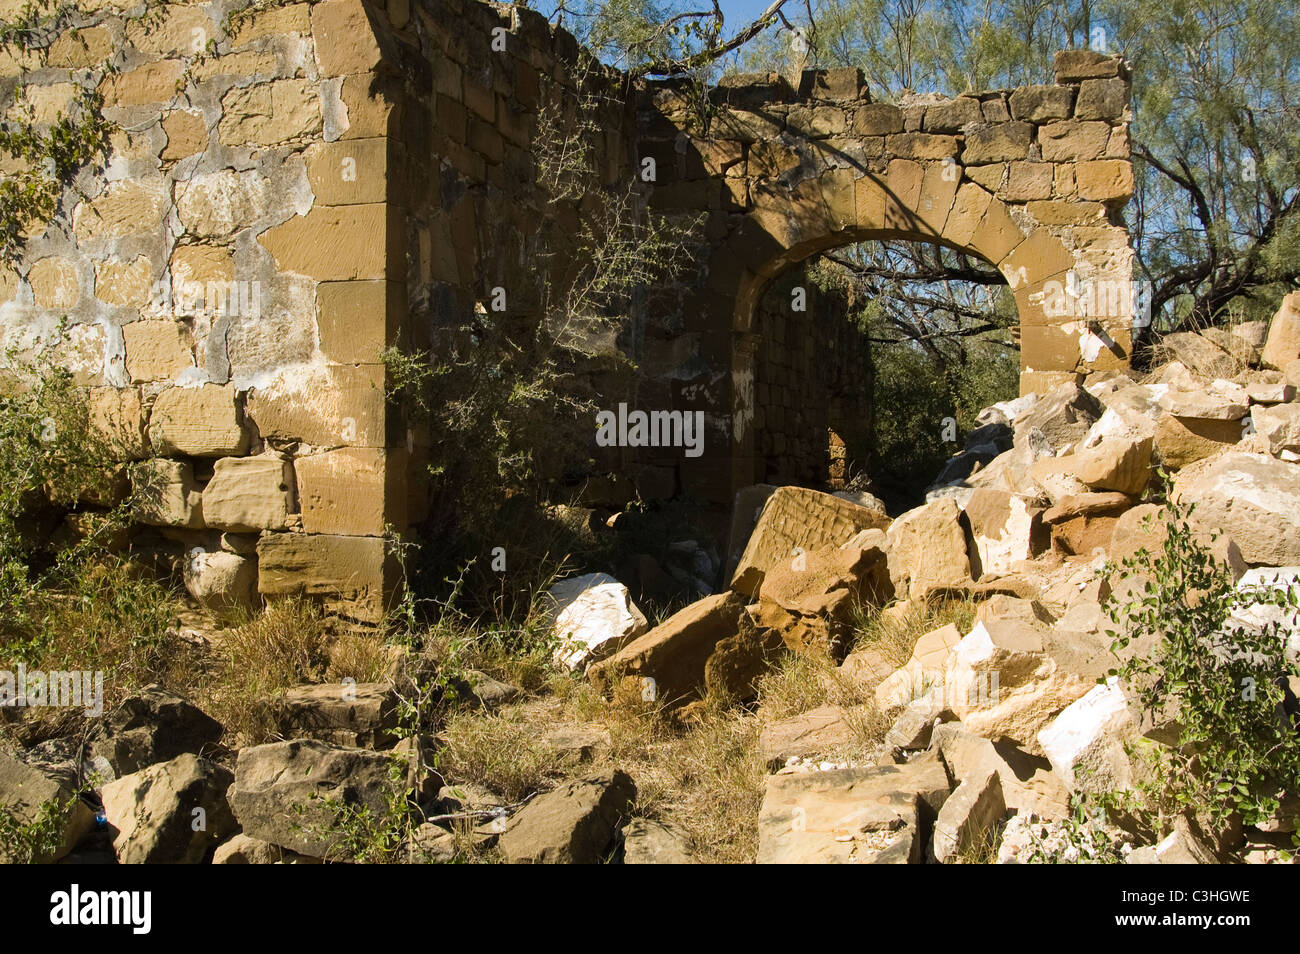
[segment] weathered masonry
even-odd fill
[[[857,71],[805,72],[796,87],[775,74],[731,78],[714,91],[717,109],[705,131],[674,84],[632,85],[586,61],[572,37],[525,9],[459,0],[327,0],[252,7],[229,20],[227,2],[171,4],[152,30],[130,19],[132,0],[106,0],[45,49],[0,60],[0,108],[11,110],[20,73],[38,118],[53,119],[80,83],[100,84],[116,132],[110,163],[67,196],[69,223],[33,237],[16,272],[0,274],[0,327],[7,345],[31,348],[67,315],[72,336],[65,356],[125,458],[152,458],[167,486],[150,521],[182,553],[235,553],[262,595],[307,592],[357,621],[375,621],[396,579],[382,535],[421,523],[428,508],[428,441],[386,397],[385,349],[427,350],[445,327],[535,266],[533,156],[541,107],[567,108],[594,83],[606,98],[592,147],[601,186],[638,181],[643,158],[655,158],[655,181],[640,183],[656,209],[704,214],[700,268],[649,297],[635,340],[637,407],[706,412],[707,450],[697,461],[660,449],[596,459],[625,473],[647,499],[685,493],[720,503],[761,474],[754,416],[759,301],[766,285],[796,262],[837,245],[884,237],[943,243],[996,264],[1014,290],[1022,325],[1022,390],[1038,390],[1073,375],[1126,363],[1132,311],[1114,293],[1129,290],[1133,258],[1119,212],[1133,187],[1127,133],[1128,78],[1122,61],[1085,52],[1058,54],[1055,85],[886,104],[869,101]],[[116,50],[121,70],[105,79],[97,68]],[[0,17],[14,17],[22,0],[0,0]],[[517,294],[510,305],[526,317],[534,303]]]

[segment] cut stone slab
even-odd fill
[[[760,756],[769,769],[778,769],[793,757],[804,758],[827,755],[852,743],[857,736],[852,721],[852,711],[833,705],[824,705],[796,715],[765,723],[760,731],[759,744]]]
[[[207,384],[199,387],[172,387],[163,391],[156,400],[150,415],[148,432],[151,444],[157,453],[205,457],[242,456],[248,445],[248,435],[242,424],[242,408],[234,387]]]
[[[890,522],[888,516],[876,510],[860,506],[832,495],[800,487],[780,487],[769,496],[745,547],[731,581],[731,588],[752,598],[756,597],[766,572],[778,563],[796,557],[799,551],[809,552],[826,547],[837,547],[864,529],[886,529]]]
[[[397,725],[397,695],[388,683],[337,683],[299,686],[287,690],[276,703],[277,720],[281,734],[288,737],[314,739],[348,747],[378,748],[392,742]]]
[[[223,530],[242,532],[284,529],[288,523],[288,517],[294,508],[292,463],[273,454],[246,458],[223,458],[214,463],[214,475],[203,491],[203,518],[206,526]]]
[[[203,526],[201,492],[197,489],[192,463],[158,458],[140,462],[131,469],[131,482],[137,509],[136,518],[144,525],[196,528]]]
[[[695,864],[687,849],[686,835],[675,826],[659,821],[643,818],[634,818],[622,830],[624,849],[623,864]]]
[[[508,863],[595,864],[603,862],[611,852],[616,834],[636,798],[637,790],[630,776],[618,769],[596,777],[572,781],[536,798],[511,818],[498,842],[498,848]]]
[[[625,646],[614,654],[588,668],[588,677],[601,692],[609,693],[617,680],[625,676],[652,681],[645,686],[652,697],[670,705],[686,701],[704,685],[706,663],[720,641],[739,632],[739,618],[744,606],[744,598],[734,592],[705,597],[685,608]]]
[[[1242,437],[1242,427],[1240,421],[1177,417],[1166,412],[1158,419],[1155,440],[1156,452],[1166,469],[1175,470],[1214,455],[1234,444]]]
[[[234,777],[228,770],[192,754],[183,754],[172,760],[154,765],[105,785],[100,792],[119,864],[198,864],[223,839],[236,829],[225,795]]]
[[[948,864],[958,862],[960,854],[992,840],[994,829],[1006,811],[998,771],[987,771],[980,775],[968,777],[961,782],[944,803],[935,822],[933,836],[930,844],[929,859],[937,863]]]
[[[909,827],[921,830],[922,840],[949,793],[947,775],[937,757],[925,756],[901,766],[879,766],[768,776],[759,818],[758,864],[870,863],[890,848],[890,842],[901,837],[910,850],[916,844],[906,832]]]

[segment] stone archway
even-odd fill
[[[726,378],[696,377],[696,386],[677,395],[712,417],[714,440],[727,440],[727,460],[681,464],[681,486],[720,503],[753,479],[753,342],[750,337],[755,306],[768,282],[791,265],[830,248],[867,240],[892,239],[941,244],[996,266],[1014,293],[1020,321],[1022,393],[1041,391],[1091,372],[1127,366],[1133,321],[1132,254],[1120,210],[1133,191],[1128,139],[1128,73],[1122,60],[1080,50],[1057,54],[1055,84],[942,98],[916,97],[896,105],[869,102],[857,70],[805,71],[797,91],[776,74],[732,77],[718,89],[719,110],[707,137],[695,137],[671,87],[652,91],[649,110],[643,110],[641,154],[662,157],[670,181],[660,176],[651,202],[663,209],[710,208],[704,281],[682,294],[683,331],[698,334],[699,358],[716,360],[725,351]]]

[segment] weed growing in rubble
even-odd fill
[[[1107,631],[1121,665],[1115,670],[1156,726],[1169,726],[1174,744],[1155,750],[1156,767],[1138,787],[1141,804],[1159,827],[1164,818],[1183,811],[1202,812],[1219,824],[1238,813],[1245,824],[1259,824],[1279,809],[1279,795],[1300,780],[1300,734],[1294,717],[1284,707],[1286,677],[1300,675],[1300,663],[1287,657],[1285,620],[1300,612],[1300,586],[1238,590],[1228,569],[1207,550],[1189,519],[1192,507],[1170,504],[1166,539],[1156,555],[1142,550],[1112,569],[1148,580],[1130,599],[1110,599],[1107,608],[1119,629]],[[1258,613],[1259,625],[1248,622],[1252,613]]]

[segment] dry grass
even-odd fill
[[[110,561],[88,566],[69,592],[38,591],[21,610],[23,617],[0,621],[0,668],[13,670],[20,661],[30,670],[97,671],[104,673],[104,712],[108,712],[125,697],[151,683],[162,683],[182,693],[202,677],[199,651],[182,639],[174,622],[179,604],[168,590],[131,565]],[[8,730],[25,745],[79,732],[84,721],[82,709],[20,709]]]
[[[212,680],[198,690],[196,701],[226,727],[225,743],[231,747],[258,744],[275,738],[274,702],[286,689],[305,683],[322,681],[331,663],[327,651],[328,629],[320,609],[309,602],[297,600],[275,601],[256,617],[221,633],[214,648],[217,657]]]
[[[545,743],[538,725],[513,718],[511,713],[493,714],[470,711],[453,714],[440,736],[441,744],[438,767],[445,777],[458,783],[476,783],[487,788],[513,803],[538,790],[551,787],[554,780],[562,775],[563,763],[552,748]]]
[[[328,646],[328,662],[324,675],[326,682],[340,682],[347,677],[359,683],[380,682],[386,678],[394,659],[393,648],[374,635],[341,634]]]
[[[948,599],[930,603],[913,601],[892,604],[885,608],[860,607],[855,622],[856,631],[855,650],[872,648],[882,656],[885,661],[895,666],[903,666],[910,657],[917,641],[926,634],[951,623],[964,633],[974,626],[977,601],[969,597],[962,599]]]

